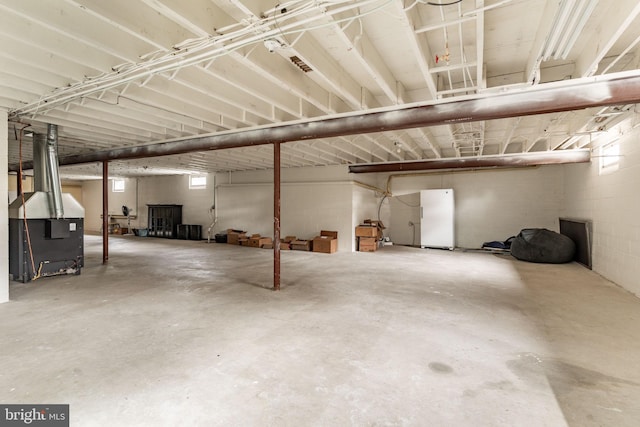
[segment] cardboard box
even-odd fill
[[[377,238],[367,237],[360,237],[358,240],[358,251],[365,252],[374,252],[377,250],[378,246],[378,242]]]
[[[356,237],[362,237],[377,238],[379,229],[375,226],[366,225],[356,226],[355,233]]]
[[[112,234],[121,235],[129,234],[128,233],[128,228],[126,227],[114,227],[113,232]]]
[[[320,236],[316,236],[313,240],[313,252],[328,253],[335,253],[337,250],[337,243],[338,245],[337,237],[338,233],[335,231],[330,231],[322,230]]]
[[[383,221],[369,219],[365,219],[364,222],[364,226],[374,227],[377,229],[377,233],[373,235],[367,236],[361,236],[364,237],[377,237],[378,239],[382,239],[383,237],[383,230],[386,228],[382,222]],[[357,234],[356,232],[356,236],[358,236]]]
[[[227,243],[236,245],[240,244],[239,240],[241,239],[239,238],[246,238],[246,232],[245,232],[241,230],[228,229],[227,232]]]
[[[365,224],[377,227],[383,230],[384,229],[386,228],[382,222],[382,221],[377,220],[365,219],[364,224]]]
[[[273,249],[273,241],[272,243],[265,244],[261,247],[264,249]]]
[[[309,240],[295,240],[290,243],[291,247],[292,250],[307,251],[311,251],[312,249],[312,242]]]
[[[291,248],[291,246],[289,242],[287,242],[281,241],[280,245],[280,249],[283,250],[290,250]]]
[[[259,235],[253,235],[250,239],[249,237],[248,245],[249,247],[260,248],[264,246],[265,244],[269,244],[273,242],[271,237],[263,237]]]
[[[283,239],[281,239],[281,241],[286,243],[290,243],[298,239],[297,238],[296,236],[287,236]]]
[[[239,241],[239,245],[242,246],[249,246],[249,241],[250,239],[246,237],[242,237],[238,239]]]

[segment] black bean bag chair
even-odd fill
[[[547,229],[522,229],[511,244],[511,254],[516,258],[520,260],[537,263],[552,263],[557,264],[570,262],[573,260],[575,252],[575,244],[573,240],[566,236]]]

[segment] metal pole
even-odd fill
[[[102,208],[102,227],[103,249],[103,264],[106,264],[108,260],[108,227],[109,223],[108,218],[108,161],[103,161],[102,193],[103,197]]]
[[[275,142],[274,145],[274,242],[273,246],[274,250],[274,284],[273,289],[276,291],[280,290],[280,209],[281,203],[280,196],[281,198],[280,189],[281,179],[280,174],[281,170],[280,147],[280,142]]]

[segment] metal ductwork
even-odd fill
[[[34,192],[43,192],[47,193],[50,191],[47,170],[47,136],[44,134],[33,133],[33,172]]]
[[[63,274],[79,274],[84,263],[83,252],[83,230],[84,208],[69,194],[63,194],[59,174],[57,148],[58,138],[56,125],[49,125],[47,134],[33,134],[33,146],[34,192],[22,195],[9,206],[9,271],[13,279],[24,282],[41,277]]]
[[[64,217],[64,209],[62,199],[62,192],[58,162],[58,155],[57,151],[58,147],[58,132],[57,125],[49,124],[48,128],[46,141],[47,177],[50,185],[49,189],[51,201],[52,213],[52,217],[59,219]]]

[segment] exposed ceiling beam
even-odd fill
[[[594,75],[597,71],[601,60],[605,57],[611,48],[620,37],[636,19],[640,14],[640,3],[636,0],[617,0],[611,3],[607,15],[606,25],[602,25],[598,31],[594,31],[585,44],[585,48],[582,54],[576,62],[576,69],[579,76],[586,77]]]
[[[405,10],[405,2],[401,0],[397,0],[395,3],[402,19],[401,24],[407,34],[412,49],[418,62],[418,65],[424,78],[432,99],[436,99],[437,95],[437,87],[430,70],[430,63],[429,59],[433,57],[428,45],[425,40],[415,33],[414,29],[419,27],[420,19],[414,8],[409,10]]]
[[[530,52],[525,71],[525,82],[530,84],[539,83],[540,77],[540,68],[541,67],[545,44],[549,37],[556,14],[560,11],[560,1],[546,1],[544,7],[543,17],[540,22],[538,30]]]
[[[476,85],[479,91],[486,88],[486,79],[484,73],[484,49],[485,51],[484,40],[485,22],[483,9],[485,4],[484,0],[476,0],[476,10],[478,10],[476,17]]]
[[[354,54],[360,65],[363,69],[367,71],[393,105],[406,102],[402,98],[402,94],[398,93],[396,80],[375,46],[368,37],[367,33],[363,31],[362,26],[358,30],[358,20],[355,18],[346,25],[342,27],[337,23],[332,27],[336,29],[336,34],[340,37],[347,46],[347,49]]]
[[[505,134],[501,143],[500,154],[505,154],[506,151],[513,138],[515,132],[523,117],[518,117],[513,119],[509,120]]]
[[[506,167],[526,167],[543,165],[577,163],[585,163],[590,162],[591,156],[590,150],[575,150],[556,152],[533,153],[493,156],[477,156],[457,158],[423,160],[417,161],[374,164],[349,165],[349,173],[369,173],[435,170],[452,169],[470,169]]]
[[[640,72],[636,71],[539,85],[529,90],[501,94],[489,97],[481,95],[463,100],[382,110],[303,122],[295,122],[250,129],[233,131],[172,141],[62,157],[60,165],[74,164],[117,159],[140,158],[248,146],[252,146],[339,136],[380,132],[453,123],[463,123],[567,111],[598,106],[640,103]],[[12,165],[14,171],[18,165]]]

